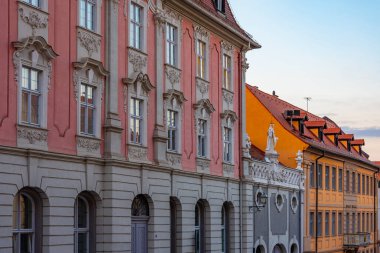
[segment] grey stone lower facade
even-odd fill
[[[240,252],[239,180],[231,179],[181,171],[145,164],[130,163],[113,160],[96,159],[54,154],[42,151],[35,151],[6,148],[0,148],[0,252],[12,252],[12,236],[14,232],[12,217],[13,216],[15,195],[20,191],[28,191],[38,199],[39,210],[42,214],[39,223],[41,233],[37,242],[40,252],[74,252],[75,232],[74,206],[78,196],[84,193],[93,200],[96,211],[92,223],[96,224],[93,229],[96,245],[92,246],[98,252],[132,252],[131,237],[131,205],[136,196],[143,195],[147,199],[149,206],[147,241],[147,252],[171,252],[171,210],[170,199],[175,200],[177,209],[175,229],[177,252],[195,252],[194,225],[196,203],[201,200],[205,209],[204,232],[204,252],[221,252],[222,247],[221,230],[221,212],[223,204],[228,203],[229,209],[229,244],[230,252]]]

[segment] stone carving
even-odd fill
[[[147,61],[147,57],[140,54],[131,50],[130,49],[128,54],[129,58],[129,62],[132,64],[133,68],[133,71],[136,72],[142,72],[142,70],[145,66],[146,68]]]
[[[225,41],[222,41],[221,44],[222,49],[223,49],[228,52],[231,53],[231,52],[233,49],[233,48],[232,44],[229,43]]]
[[[197,158],[196,160],[196,164],[198,172],[209,172],[210,162],[211,161],[207,159]]]
[[[26,126],[19,126],[21,125],[17,126],[17,134],[18,138],[20,138],[28,140],[30,144],[34,144],[36,142],[47,142],[48,134],[47,130],[43,129],[34,128]]]
[[[124,106],[124,112],[127,113],[128,111],[127,112],[128,108],[128,86],[126,85],[125,84],[123,88]]]
[[[193,27],[195,28],[194,29],[195,37],[200,38],[209,38],[209,33],[204,27],[197,25]]]
[[[33,51],[34,58],[37,58],[38,53],[38,59],[41,55],[47,62],[45,66],[44,66],[47,71],[48,81],[48,89],[50,89],[50,83],[52,72],[52,67],[51,60],[55,59],[58,55],[46,41],[43,37],[39,36],[31,36],[21,41],[17,41],[12,43],[12,44],[16,50],[13,55],[14,74],[14,78],[17,83],[19,78],[19,73],[21,65],[21,58],[26,56],[32,49]],[[25,53],[24,50],[28,50]]]
[[[233,176],[234,174],[234,165],[225,163],[223,163],[223,169],[224,175],[229,175]]]
[[[302,185],[302,181],[303,173],[302,169],[295,169],[287,168],[278,164],[274,163],[254,160],[250,165],[250,175],[252,175],[252,179],[258,182],[262,182],[281,185],[299,189],[303,189]]]
[[[99,51],[99,49],[101,42],[100,38],[99,38],[94,35],[90,33],[85,31],[79,30],[78,33],[78,38],[80,42],[81,45],[87,50],[89,57],[92,57],[92,54]]]
[[[277,208],[278,212],[282,212],[281,211],[284,205],[284,197],[281,195],[283,194],[277,193],[275,199],[274,199],[276,207],[276,210]]]
[[[199,91],[202,95],[203,96],[208,93],[209,85],[208,83],[200,79],[197,79],[196,83],[199,90]]]
[[[270,124],[267,134],[267,143],[265,153],[265,160],[268,162],[278,163],[278,156],[279,156],[276,150],[275,149],[278,139],[279,138],[275,136],[274,128],[274,124]]]
[[[163,33],[164,32],[166,21],[166,19],[164,11],[163,11],[159,9],[157,9],[154,15],[155,22],[157,26],[161,27],[163,29]]]
[[[234,93],[225,89],[223,89],[222,93],[224,101],[228,104],[229,104],[229,105],[233,103],[234,95]]]
[[[128,147],[128,158],[129,160],[146,161],[147,159],[147,149],[143,147],[130,145]]]
[[[168,79],[172,85],[173,87],[176,84],[180,82],[181,76],[181,71],[177,69],[171,68],[173,67],[166,66],[165,71],[166,75]]]
[[[249,65],[248,61],[246,57],[244,57],[244,59],[242,61],[242,68],[244,72],[248,70],[250,65]]]
[[[45,18],[41,17],[38,13],[34,11],[30,11],[28,16],[24,14],[24,9],[20,7],[19,11],[21,19],[31,27],[32,31],[32,36],[35,36],[36,30],[39,29],[43,29],[47,27],[48,23],[48,19],[46,16]]]
[[[177,22],[181,22],[182,20],[181,16],[178,12],[173,10],[173,9],[168,8],[164,8],[164,15],[167,21],[168,20],[172,22],[170,23]]]
[[[132,90],[130,91],[135,94],[140,95],[148,96],[148,95],[153,88],[155,88],[151,83],[148,75],[141,72],[138,75],[133,78],[124,78],[123,77],[122,82],[130,87],[128,88]]]
[[[76,70],[74,70],[73,72],[73,76],[74,92],[75,98],[78,102],[79,94],[80,80],[78,71]]]
[[[251,149],[251,146],[252,144],[250,140],[250,136],[246,133],[245,134],[245,143],[244,144],[245,148],[249,149],[247,150]]]
[[[77,136],[77,147],[80,148],[84,149],[88,152],[92,152],[97,151],[100,149],[101,140],[99,139],[90,138],[86,137]]]
[[[180,165],[182,161],[182,157],[181,154],[179,154],[167,152],[166,155],[167,160],[171,166],[176,166]]]
[[[295,155],[297,155],[295,159],[297,163],[297,169],[302,169],[303,156],[303,152],[302,154],[301,150],[298,150],[297,154]]]

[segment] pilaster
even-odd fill
[[[121,134],[122,130],[118,110],[118,88],[119,84],[118,71],[118,19],[119,1],[115,0],[108,0],[106,4],[106,64],[107,68],[110,72],[109,77],[106,82],[106,110],[105,133],[105,156],[109,158],[121,158]]]
[[[157,4],[158,7],[155,14],[156,40],[156,81],[156,119],[153,139],[154,143],[154,160],[160,164],[167,164],[166,156],[167,142],[167,135],[165,125],[164,126],[163,93],[164,89],[163,84],[164,73],[163,54],[164,50],[163,37],[166,21],[165,16],[162,9],[159,6],[162,4],[158,3]]]

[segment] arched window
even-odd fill
[[[92,251],[91,249],[94,247],[94,242],[91,237],[91,236],[95,222],[93,211],[94,208],[90,208],[90,204],[87,198],[81,195],[76,198],[75,204],[75,222],[74,226],[75,242],[75,253],[86,253]]]
[[[138,253],[147,252],[148,240],[148,230],[149,210],[149,206],[146,198],[142,195],[139,195],[134,198],[132,205],[131,212],[132,216],[132,229],[131,227],[132,232],[131,236],[132,246],[132,253]]]
[[[204,205],[199,201],[198,201],[195,207],[195,253],[203,253],[204,251]]]
[[[292,244],[291,247],[291,253],[298,253],[298,246],[296,244]]]
[[[13,253],[36,252],[40,252],[40,248],[38,243],[36,243],[39,239],[39,222],[36,210],[36,208],[38,205],[35,200],[29,192],[25,191],[20,191],[16,196],[14,200],[13,207]]]
[[[256,250],[256,253],[265,253],[265,250],[263,246],[261,245],[259,245]]]
[[[181,204],[178,198],[174,197],[170,197],[170,233],[171,249],[170,253],[174,253],[178,252],[177,247],[180,248],[180,241],[176,241],[180,238],[177,235],[181,233],[181,223],[182,225],[181,218]]]

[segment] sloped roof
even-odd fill
[[[225,9],[225,13],[220,13],[216,8],[213,0],[192,0],[193,2],[197,4],[201,7],[220,20],[224,22],[245,36],[248,40],[253,40],[251,36],[239,25],[234,15],[229,2],[230,1],[226,0]]]
[[[351,153],[340,141],[337,147],[325,134],[322,141],[309,129],[304,127],[304,134],[302,134],[292,127],[289,121],[288,122],[283,114],[285,110],[300,110],[301,114],[306,113],[309,121],[313,122],[325,122],[327,129],[333,129],[330,131],[336,131],[341,128],[333,121],[326,117],[322,118],[315,115],[285,101],[277,97],[279,96],[269,94],[259,90],[257,86],[251,86],[247,84],[246,86],[249,90],[261,103],[280,123],[282,126],[295,136],[316,149],[322,150],[364,162],[369,165],[379,167],[366,158],[364,151],[361,156],[355,149],[351,149]],[[353,135],[346,134],[342,131],[340,133],[346,137],[353,137]]]

